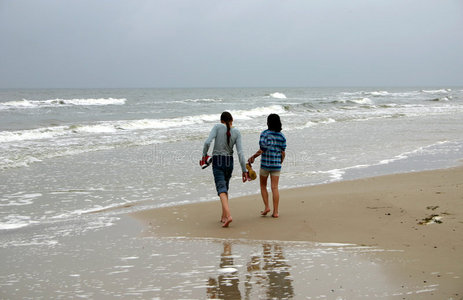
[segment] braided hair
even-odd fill
[[[227,142],[229,146],[230,144],[230,139],[231,135],[230,130],[230,122],[234,120],[233,119],[232,114],[226,111],[222,113],[220,119],[222,121],[226,124],[227,128],[227,134],[226,132],[227,138]]]

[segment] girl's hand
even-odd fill
[[[242,175],[242,180],[244,184],[246,181],[250,181],[250,178],[248,172],[243,172]]]
[[[248,159],[248,163],[251,164],[254,162],[255,158],[259,157],[264,151],[263,152],[260,148],[257,152]]]

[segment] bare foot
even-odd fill
[[[223,220],[225,220],[225,221],[222,226],[223,227],[225,227],[223,228],[230,226],[228,225],[232,222],[232,218],[231,216],[229,217]]]
[[[278,213],[275,214],[274,212],[272,215],[273,218],[278,218],[279,217]]]
[[[270,210],[271,209],[266,209],[263,211],[261,211],[261,216],[266,216],[268,212],[269,214]]]
[[[222,217],[220,221],[221,223],[225,223],[227,219],[226,217]]]

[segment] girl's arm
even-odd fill
[[[257,152],[248,159],[248,163],[252,164],[254,162],[255,158],[256,158],[262,154],[263,152],[260,148]]]
[[[239,131],[238,130],[238,135],[237,137],[235,146],[237,150],[238,154],[238,156],[242,170],[242,179],[243,183],[249,180],[250,181],[251,180],[249,176],[249,174],[246,168],[245,163],[244,153],[242,149],[241,135]]]
[[[239,131],[238,130],[237,137],[235,147],[236,147],[239,160],[242,170],[243,174],[247,172],[246,166],[245,168],[246,161],[245,163],[244,153],[242,148],[242,144],[241,135]]]
[[[206,140],[203,147],[203,151],[202,155],[203,157],[207,156],[207,153],[212,142],[215,137],[216,137],[217,133],[217,126],[214,126],[210,133],[209,137]]]
[[[281,162],[282,164],[285,158],[285,151],[282,151],[281,154]]]

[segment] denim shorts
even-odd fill
[[[229,182],[232,175],[233,169],[233,156],[224,156],[214,155],[212,158],[212,166],[215,184],[218,195],[222,193],[228,193],[229,186]]]

